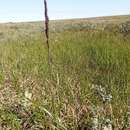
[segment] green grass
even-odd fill
[[[47,48],[46,46],[44,34],[40,32],[41,24],[30,23],[29,29],[26,30],[26,23],[22,24],[8,24],[2,27],[9,26],[8,31],[1,34],[0,47],[0,113],[0,125],[2,130],[9,128],[12,130],[21,130],[25,129],[34,130],[38,129],[55,130],[78,130],[79,126],[85,125],[89,122],[90,116],[89,107],[93,104],[96,106],[102,106],[102,101],[96,95],[91,88],[92,84],[101,85],[107,90],[107,93],[111,93],[113,97],[112,103],[114,120],[118,119],[121,120],[127,111],[127,106],[130,99],[130,37],[128,36],[124,37],[121,33],[117,33],[106,31],[90,31],[82,30],[78,31],[78,29],[67,30],[50,32],[50,40],[52,64],[48,66]]]

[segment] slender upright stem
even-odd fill
[[[48,12],[47,1],[45,0],[44,1],[45,15],[45,29],[46,41],[48,52],[48,63],[49,65],[51,61],[49,60],[51,60],[50,57],[50,51],[49,38],[49,21]]]

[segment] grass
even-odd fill
[[[1,31],[0,36],[0,97],[0,129],[21,130],[40,130],[44,129],[49,130],[80,130],[89,126],[91,115],[91,106],[100,107],[103,105],[101,99],[96,95],[92,89],[92,85],[100,85],[106,89],[107,93],[109,93],[113,96],[112,103],[114,125],[117,127],[116,120],[122,121],[127,111],[127,107],[130,100],[130,39],[129,35],[125,37],[121,33],[109,32],[111,31],[81,30],[76,28],[77,24],[69,25],[69,29],[65,29],[59,31],[58,27],[50,32],[50,43],[52,60],[51,69],[48,65],[47,49],[43,32],[39,32],[43,29],[40,23],[30,23],[15,24],[11,23],[0,25],[4,28],[8,26],[8,32]],[[57,25],[61,25],[60,23],[56,22]],[[74,25],[73,29],[70,28]],[[68,26],[67,24],[64,28]]]

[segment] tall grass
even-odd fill
[[[30,36],[18,37],[20,36],[15,34],[16,38],[12,40],[7,40],[1,41],[0,48],[0,114],[0,123],[1,129],[21,130],[25,129],[38,130],[42,129],[53,130],[78,130],[87,128],[91,128],[92,111],[96,108],[102,108],[102,101],[92,89],[91,85],[96,85],[104,87],[107,93],[112,95],[113,122],[117,129],[117,119],[119,123],[123,121],[127,110],[128,103],[130,99],[130,37],[125,38],[122,34],[105,31],[76,31],[70,30],[68,31],[63,31],[54,33],[50,32],[50,50],[52,54],[54,62],[51,69],[52,69],[51,74],[49,72],[46,47],[45,40],[42,33],[36,33]],[[4,37],[8,37],[9,34]]]

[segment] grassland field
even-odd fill
[[[0,24],[0,130],[84,130],[90,122],[91,111],[90,113],[89,110],[90,106],[98,107],[102,106],[102,99],[93,91],[92,86],[94,85],[104,87],[107,94],[112,94],[112,114],[115,127],[117,128],[116,120],[123,122],[124,117],[127,112],[127,108],[130,101],[130,31],[124,32],[120,31],[120,25],[127,22],[130,22],[130,15],[127,16],[119,16],[84,19],[70,20],[50,21],[50,40],[49,38],[52,63],[49,67],[48,62],[46,41],[44,31],[44,22],[13,23]]]

